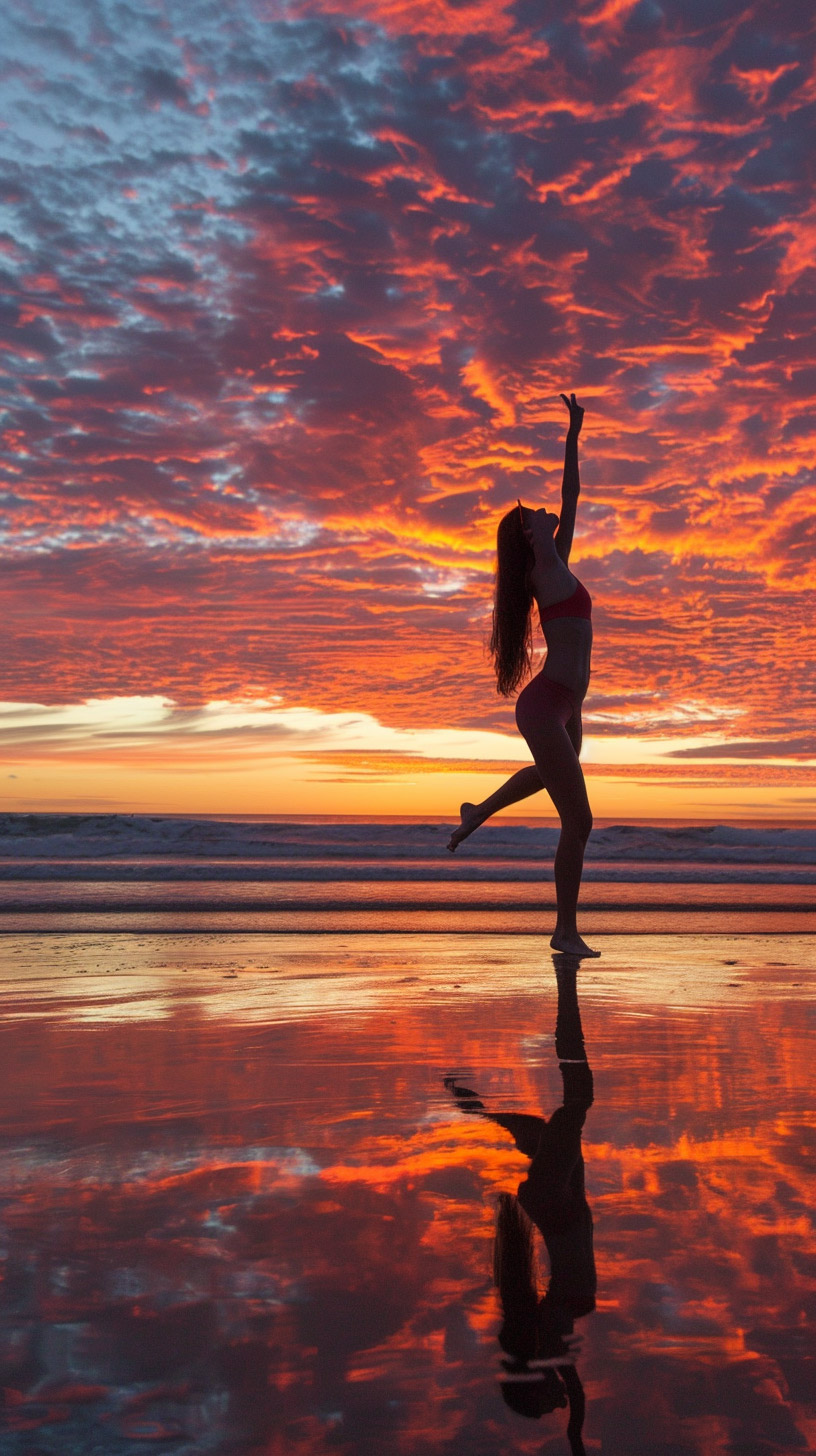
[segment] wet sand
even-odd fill
[[[510,1409],[491,1268],[497,1196],[516,1192],[532,1166],[511,1132],[519,1112],[551,1122],[580,1060],[554,1045],[558,986],[547,944],[533,935],[203,935],[5,934],[0,1000],[4,1293],[0,1313],[3,1456],[154,1452],[569,1452],[566,1404],[536,1418]],[[580,1135],[597,1279],[596,1309],[572,1313],[571,1357],[585,1395],[584,1449],[608,1453],[770,1453],[816,1449],[813,1316],[816,1311],[812,1070],[816,937],[784,934],[597,937],[604,958],[577,971],[577,1000],[594,1087]],[[481,1110],[452,1094],[447,1078],[477,1094]],[[542,1238],[537,1235],[542,1296],[550,1267]]]

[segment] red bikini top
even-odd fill
[[[539,608],[541,624],[557,618],[570,617],[591,620],[592,603],[590,595],[584,586],[576,580],[576,587],[572,594],[567,598],[544,607]]]

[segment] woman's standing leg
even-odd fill
[[[577,906],[583,867],[585,846],[592,828],[592,818],[583,773],[570,734],[555,715],[542,715],[537,720],[528,724],[524,735],[533,754],[537,772],[557,811],[561,822],[561,832],[554,862],[554,871],[557,905],[557,924],[550,943],[553,949],[583,956],[600,954],[589,949],[577,931]]]

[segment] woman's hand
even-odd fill
[[[576,400],[575,394],[571,393],[569,397],[562,393],[560,396],[568,410],[570,416],[569,433],[575,437],[579,435],[582,427],[584,412],[584,408],[579,405]]]

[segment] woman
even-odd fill
[[[461,823],[448,842],[451,852],[492,814],[546,788],[560,817],[561,831],[554,866],[558,921],[550,943],[554,950],[581,956],[598,956],[579,936],[576,916],[585,847],[593,821],[579,758],[582,736],[581,705],[589,684],[592,637],[590,596],[568,568],[579,490],[578,443],[584,412],[574,395],[560,395],[569,412],[560,516],[519,504],[499,522],[497,541],[497,571],[491,647],[499,692],[507,696],[517,688],[531,668],[531,609],[535,600],[547,646],[546,664],[521,692],[516,703],[516,723],[530,748],[535,763],[518,771],[502,787],[480,804],[463,803],[460,811]]]

